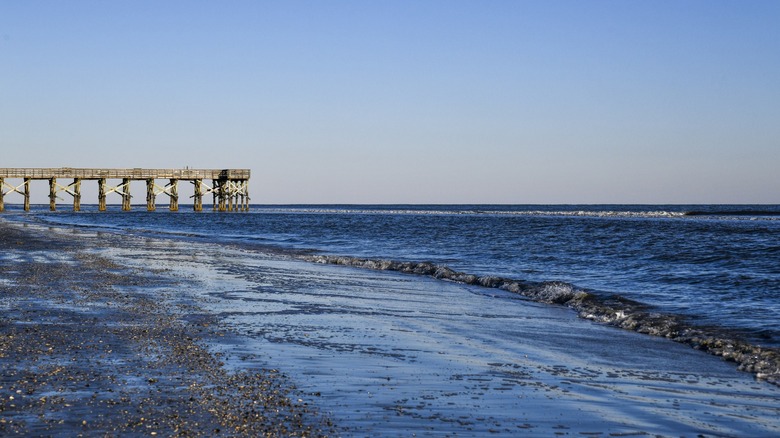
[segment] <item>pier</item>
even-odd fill
[[[130,181],[146,181],[146,203],[148,211],[155,211],[156,195],[167,195],[169,199],[169,211],[178,211],[179,205],[178,183],[183,180],[194,185],[193,204],[194,211],[203,211],[203,197],[212,194],[213,211],[249,211],[248,183],[250,175],[250,169],[143,169],[139,168],[125,169],[90,168],[0,168],[0,212],[5,210],[5,196],[12,193],[21,194],[24,198],[24,211],[30,211],[30,182],[34,180],[49,180],[49,189],[50,211],[56,211],[56,202],[59,193],[66,193],[73,197],[73,211],[80,211],[81,201],[81,186],[83,181],[96,181],[98,185],[98,211],[106,211],[106,197],[114,192],[122,198],[122,211],[131,211]],[[16,179],[15,184],[8,183],[9,179]],[[110,183],[111,179],[119,182]]]

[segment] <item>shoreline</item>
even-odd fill
[[[434,278],[462,284],[499,289],[521,295],[533,301],[547,304],[564,306],[573,309],[580,318],[647,335],[665,338],[735,363],[738,370],[753,374],[756,378],[780,387],[780,349],[758,346],[728,336],[721,331],[699,327],[686,323],[685,319],[677,315],[664,315],[653,312],[650,306],[621,297],[599,297],[563,282],[531,282],[494,276],[481,276],[455,271],[445,266],[424,262],[400,262],[377,259],[367,259],[344,256],[316,255],[305,255],[300,259],[315,263],[339,265],[371,270],[392,271]]]
[[[204,312],[190,296],[172,296],[173,291],[192,287],[153,269],[128,268],[88,251],[83,239],[73,240],[0,221],[0,246],[4,249],[0,271],[0,391],[0,434],[67,435],[124,434],[206,436],[225,434],[232,436],[323,436],[333,433],[333,426],[312,407],[300,402],[288,377],[276,370],[260,369],[228,372],[219,354],[209,351],[208,344],[231,338],[216,318]],[[87,244],[99,244],[97,238]]]

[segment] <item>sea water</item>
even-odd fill
[[[622,296],[651,306],[655,312],[685,316],[692,324],[722,328],[753,344],[780,347],[780,206],[664,205],[509,206],[499,205],[419,205],[347,206],[309,205],[305,206],[253,206],[249,214],[144,212],[141,206],[132,212],[80,213],[37,213],[32,216],[36,221],[111,229],[132,234],[154,235],[214,242],[232,242],[291,251],[414,262],[426,261],[475,275],[494,275],[525,281],[561,281],[601,296]]]

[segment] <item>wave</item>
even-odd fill
[[[537,302],[567,306],[576,311],[579,317],[648,335],[664,337],[736,363],[739,370],[752,373],[759,379],[780,386],[780,349],[757,346],[733,337],[724,330],[710,327],[696,327],[681,316],[657,313],[651,306],[616,295],[603,296],[580,289],[569,283],[552,281],[544,282],[532,282],[493,276],[481,276],[455,271],[447,267],[428,262],[408,262],[325,255],[300,255],[301,259],[316,263],[341,265],[368,269],[392,271],[426,276],[464,284],[500,289],[521,295]]]
[[[298,213],[303,214],[355,214],[378,215],[431,215],[436,216],[440,215],[455,216],[467,215],[476,216],[548,216],[581,217],[667,218],[684,217],[685,212],[661,211],[628,211],[606,210],[502,210],[480,209],[409,209],[405,208],[393,209],[379,208],[375,209],[367,208],[338,208],[316,207],[290,208],[274,208],[262,207],[253,211],[257,213],[292,214]]]
[[[554,210],[537,209],[529,210],[475,209],[465,209],[451,208],[443,209],[385,208],[315,207],[259,207],[253,212],[271,214],[299,214],[396,215],[458,216],[500,216],[511,217],[515,216],[536,217],[582,217],[605,218],[676,218],[741,219],[745,218],[754,219],[775,220],[780,219],[780,211],[764,210],[702,210],[680,211],[656,210],[594,210],[588,209]]]
[[[780,216],[780,211],[758,210],[719,210],[713,211],[696,210],[692,211],[684,212],[684,216],[760,216]]]

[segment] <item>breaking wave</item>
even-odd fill
[[[780,216],[780,211],[762,210],[718,210],[714,211],[694,210],[692,211],[684,212],[684,216],[734,216],[739,217],[750,216],[765,217]]]
[[[695,326],[680,316],[655,312],[651,306],[616,295],[602,296],[579,288],[569,283],[552,281],[542,282],[532,282],[493,276],[481,276],[455,271],[447,267],[428,262],[403,262],[386,260],[324,255],[301,255],[301,259],[316,263],[341,265],[376,270],[394,271],[425,276],[465,284],[500,289],[515,293],[537,302],[561,305],[571,308],[582,318],[645,334],[667,338],[738,364],[738,369],[752,373],[758,378],[780,386],[780,349],[757,346],[741,340],[717,328]]]
[[[766,209],[718,210],[686,210],[682,208],[666,210],[608,209],[602,210],[591,208],[551,209],[537,208],[531,209],[497,208],[487,209],[463,207],[459,208],[437,208],[433,206],[421,206],[417,208],[410,206],[376,206],[375,208],[355,206],[258,206],[253,212],[273,214],[312,214],[335,215],[339,214],[350,215],[413,215],[436,216],[499,216],[510,217],[514,216],[539,217],[582,217],[605,218],[673,218],[720,219],[780,220],[780,210],[770,207]]]
[[[459,215],[484,216],[539,216],[582,217],[663,218],[684,217],[686,212],[662,211],[618,211],[606,210],[602,211],[588,210],[503,210],[461,209],[457,210],[449,209],[418,209],[410,208],[394,209],[378,208],[374,209],[368,208],[352,208],[302,207],[298,208],[272,207],[261,207],[255,212],[268,213],[336,214],[358,214],[375,215],[379,214],[396,215],[444,215],[448,216]]]

